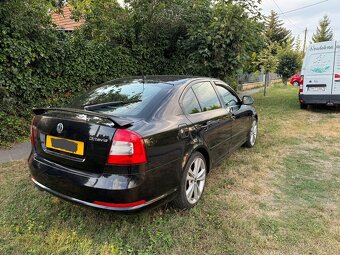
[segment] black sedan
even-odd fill
[[[120,211],[132,211],[170,201],[179,209],[188,209],[196,205],[202,196],[208,172],[240,146],[253,147],[257,138],[258,118],[251,96],[245,96],[241,99],[228,85],[218,79],[183,76],[149,76],[118,79],[103,84],[77,98],[65,108],[35,108],[31,129],[32,150],[29,159],[31,178],[37,187],[64,199],[98,208]]]

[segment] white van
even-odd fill
[[[306,109],[308,105],[313,104],[340,105],[340,41],[328,41],[326,42],[322,42],[309,45],[308,49],[305,56],[301,72],[302,83],[300,84],[299,99],[301,108]]]

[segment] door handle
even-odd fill
[[[204,131],[207,131],[209,127],[210,126],[206,123],[200,126],[202,127],[200,129]]]
[[[214,121],[209,121],[205,122],[203,125],[202,123],[201,129],[205,131],[207,131],[211,125],[214,125],[212,124],[216,122]]]
[[[179,132],[179,137],[184,139],[185,138],[189,137],[190,133],[189,128],[186,124],[180,124],[179,126],[178,124]]]

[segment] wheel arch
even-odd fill
[[[202,146],[194,147],[186,154],[186,155],[183,159],[182,165],[182,169],[186,169],[185,168],[191,156],[196,152],[198,152],[202,154],[205,159],[207,167],[207,172],[209,172],[212,167],[211,157],[210,156],[207,148],[201,145]]]
[[[201,153],[204,157],[205,158],[208,169],[207,168],[207,173],[209,173],[211,168],[211,163],[210,156],[206,148],[202,147],[199,148],[192,152],[195,152],[196,151]]]

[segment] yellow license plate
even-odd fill
[[[80,155],[84,155],[84,142],[73,140],[47,135],[46,138],[46,148],[54,149],[57,150],[73,154]]]

